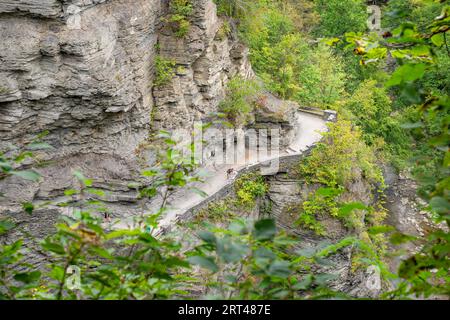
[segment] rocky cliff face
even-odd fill
[[[73,184],[72,169],[79,169],[94,180],[97,187],[111,191],[111,201],[121,202],[131,198],[127,184],[139,170],[136,160],[138,148],[147,138],[150,130],[184,128],[214,112],[223,96],[227,80],[237,74],[247,78],[253,75],[244,46],[232,35],[218,35],[224,22],[216,15],[216,7],[211,0],[193,0],[194,13],[189,17],[191,26],[187,37],[177,37],[164,21],[168,11],[168,0],[0,0],[0,118],[0,150],[20,148],[41,132],[48,131],[46,141],[56,149],[51,151],[37,152],[36,156],[42,161],[50,161],[45,167],[35,168],[44,177],[39,183],[25,183],[16,178],[9,178],[0,183],[0,191],[7,196],[0,199],[0,207],[11,209],[14,204],[18,209],[21,202],[58,197]],[[156,55],[175,60],[177,73],[170,83],[157,88],[153,86],[155,74],[155,59]]]

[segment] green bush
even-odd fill
[[[197,213],[195,218],[195,222],[201,223],[207,221],[214,223],[227,221],[231,219],[237,215],[232,205],[227,197],[226,199],[210,203],[206,208],[201,210]]]
[[[236,76],[227,83],[226,96],[219,106],[219,110],[225,114],[230,122],[236,125],[244,125],[250,121],[255,105],[255,101],[260,91],[260,88],[257,82],[253,80],[246,80],[239,76]]]
[[[216,39],[220,40],[224,40],[229,37],[229,36],[231,33],[231,27],[229,22],[228,21],[224,21],[220,27],[216,35]]]
[[[175,61],[168,59],[165,58],[161,56],[157,56],[155,60],[155,76],[154,85],[157,86],[161,86],[166,84],[170,82],[175,75],[176,73],[175,71],[176,63]]]
[[[231,17],[239,17],[243,15],[247,12],[248,14],[248,9],[252,6],[255,1],[256,0],[214,0],[217,6],[218,13],[222,15],[225,15]]]
[[[343,192],[341,190],[330,188],[327,189],[323,188],[312,194],[297,208],[295,208],[299,217],[296,222],[299,226],[312,230],[318,235],[325,236],[326,234],[326,228],[315,218],[319,215],[323,215],[328,214],[336,218],[338,214],[337,201],[336,197]]]
[[[362,0],[314,0],[315,4],[315,9],[319,16],[320,20],[314,33],[321,37],[332,37],[341,36],[348,32],[361,32],[366,30],[367,25],[366,23],[368,18],[366,2]]]
[[[385,28],[394,28],[408,21],[417,23],[416,24],[421,28],[440,14],[443,5],[436,1],[436,2],[424,0],[389,0],[383,11],[385,12],[382,22],[382,26]]]
[[[366,143],[377,148],[381,148],[400,162],[410,156],[410,146],[411,140],[409,135],[401,126],[400,118],[393,115],[392,104],[391,99],[386,89],[374,80],[366,80],[360,84],[352,95],[344,101],[342,108],[344,108],[343,112],[350,111],[352,121],[362,129],[362,135]]]
[[[193,5],[191,0],[170,0],[170,16],[168,20],[172,25],[176,36],[182,38],[188,34],[191,24],[188,17],[192,14],[193,10]]]
[[[235,187],[236,193],[238,200],[238,204],[246,208],[253,207],[256,203],[255,201],[266,194],[268,190],[268,187],[262,176],[251,174],[247,174],[238,179],[235,183]]]
[[[354,128],[349,120],[340,120],[336,123],[329,124],[330,131],[324,134],[324,138],[323,142],[319,143],[309,156],[300,163],[300,176],[304,177],[308,183],[317,183],[332,188],[344,188],[353,181],[358,168],[360,168],[364,177],[371,183],[384,186],[384,180],[381,172],[376,163],[376,158],[372,150],[362,141],[361,132],[358,128]]]
[[[342,96],[346,80],[341,61],[335,56],[329,48],[323,45],[311,46],[308,42],[308,38],[296,31],[295,22],[279,8],[270,5],[269,8],[259,10],[255,12],[256,17],[244,21],[241,28],[243,37],[250,46],[250,58],[255,71],[263,80],[267,88],[282,98],[294,100],[305,106],[312,106],[327,109]]]

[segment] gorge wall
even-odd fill
[[[194,11],[189,18],[191,25],[186,36],[178,37],[165,19],[169,13],[169,0],[0,0],[0,116],[0,152],[17,153],[42,132],[49,131],[44,140],[54,149],[34,151],[34,158],[26,160],[25,165],[37,171],[43,178],[33,183],[11,175],[0,182],[0,216],[12,216],[18,224],[23,224],[29,234],[37,238],[49,232],[61,213],[58,207],[41,209],[37,207],[32,216],[23,212],[22,202],[65,201],[64,190],[78,186],[72,172],[77,169],[93,180],[93,187],[107,191],[106,202],[110,203],[114,215],[129,216],[144,209],[136,198],[136,192],[128,185],[139,176],[141,161],[150,133],[160,129],[177,129],[190,128],[195,121],[206,119],[215,112],[224,96],[227,82],[237,74],[247,79],[254,76],[248,57],[248,49],[239,41],[235,32],[223,32],[227,22],[217,15],[215,4],[210,0],[192,0]],[[304,199],[309,190],[304,190],[298,177],[289,177],[290,168],[267,179],[270,189],[267,200],[271,203],[271,216],[275,217],[279,226],[301,236],[304,245],[312,247],[324,239],[291,227],[294,219],[286,215],[286,205]],[[340,277],[336,288],[354,295],[371,295],[364,288],[366,275],[351,273],[351,251],[346,250],[335,257],[335,268]],[[288,124],[296,105],[282,111],[286,105],[268,93],[263,99],[257,117],[264,127],[283,124],[286,132],[293,128]],[[175,75],[166,85],[154,86],[156,68],[155,64],[158,55],[176,62]],[[351,232],[334,219],[328,219],[331,240],[340,240]],[[355,184],[355,191],[368,192],[361,185]],[[36,258],[33,263],[38,264],[45,259]],[[194,214],[193,209],[187,215]]]

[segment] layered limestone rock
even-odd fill
[[[191,18],[192,24],[187,35],[183,37],[176,36],[169,23],[161,29],[159,38],[160,56],[175,62],[177,73],[169,84],[153,88],[153,94],[155,98],[154,129],[176,129],[190,127],[194,121],[200,121],[208,117],[212,112],[217,112],[219,103],[223,98],[228,80],[237,75],[247,78],[254,76],[251,66],[247,58],[248,49],[239,42],[234,33],[228,31],[230,22],[217,16],[216,6],[211,0],[196,0],[194,7],[194,12]]]

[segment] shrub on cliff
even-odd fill
[[[260,91],[260,86],[256,81],[243,79],[242,77],[236,76],[227,83],[226,95],[219,107],[220,111],[224,113],[230,122],[231,122],[235,125],[244,125],[251,120],[252,114],[254,107],[255,101]]]

